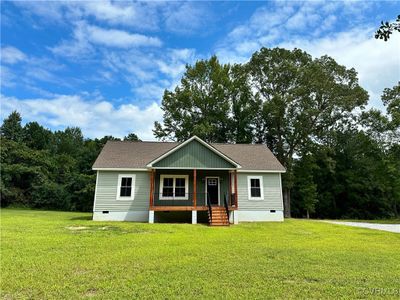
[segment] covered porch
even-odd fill
[[[221,214],[225,213],[227,217],[231,222],[235,222],[234,212],[238,207],[237,169],[175,169],[171,168],[165,169],[160,169],[154,168],[149,171],[150,183],[149,206],[149,223],[155,223],[155,212],[183,212],[192,211],[192,224],[197,224],[197,211],[207,211],[211,219],[213,215],[215,220],[218,216],[215,215],[218,210]]]
[[[153,223],[155,219],[154,216],[155,212],[192,211],[192,223],[197,224],[197,211],[208,211],[208,217],[210,225],[229,225],[230,216],[234,214],[238,206],[238,192],[237,169],[242,167],[239,164],[196,136],[193,137],[180,144],[151,162],[147,166],[150,172],[149,218],[149,222]]]

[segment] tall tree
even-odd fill
[[[174,91],[165,90],[162,102],[162,108],[164,112],[163,125],[156,121],[154,131],[156,137],[162,140],[174,140],[181,141],[187,139],[192,135],[196,135],[209,142],[227,142],[229,137],[228,130],[228,120],[230,108],[229,97],[229,90],[230,82],[229,77],[230,65],[221,65],[214,55],[211,59],[197,61],[195,65],[186,67],[186,71],[181,80],[181,84],[176,87]]]
[[[22,141],[23,137],[23,129],[21,125],[21,123],[22,119],[20,115],[17,111],[13,111],[6,119],[4,119],[3,123],[0,129],[0,135],[5,138],[11,140],[18,142]]]
[[[51,148],[52,138],[52,132],[49,130],[40,125],[36,122],[28,122],[24,127],[24,137],[23,139],[26,145],[33,149],[41,150],[45,149],[49,149]]]
[[[304,147],[308,147],[309,143],[321,140],[332,127],[348,120],[354,108],[361,107],[368,102],[368,93],[359,86],[356,71],[337,64],[332,58],[325,56],[313,60],[311,56],[299,49],[289,50],[277,48],[273,49],[263,48],[253,55],[248,65],[249,71],[252,77],[252,85],[263,103],[262,112],[264,124],[261,128],[263,132],[257,134],[272,150],[276,154],[278,159],[286,168],[287,172],[284,177],[284,196],[285,216],[290,218],[290,191],[293,186],[293,156],[299,154]]]
[[[383,92],[382,99],[383,103],[386,107],[387,113],[391,118],[393,128],[399,128],[400,126],[400,82],[399,82],[392,88],[385,88]]]

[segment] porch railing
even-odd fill
[[[196,195],[196,206],[207,206],[206,202],[209,202],[207,198],[207,194],[203,192],[191,193],[186,193],[183,195],[175,196],[177,195],[167,196],[164,195],[163,197],[162,193],[161,193],[157,192],[159,193],[154,193],[154,206],[194,206],[194,195]]]
[[[227,216],[228,221],[229,219],[229,209],[228,205],[227,194],[224,194],[224,205]]]

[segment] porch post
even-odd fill
[[[153,168],[150,172],[150,187],[149,204],[149,223],[154,223],[154,212],[153,208],[154,204],[154,172]]]
[[[235,181],[235,208],[238,209],[238,183],[237,174],[237,170],[234,171]]]
[[[195,168],[193,171],[193,205],[194,209],[196,209],[197,203],[197,171]]]
[[[150,175],[150,193],[149,198],[150,202],[149,205],[151,210],[154,205],[154,171],[152,168]]]
[[[228,192],[229,197],[228,202],[231,207],[233,203],[232,202],[232,171],[229,171],[229,194]]]

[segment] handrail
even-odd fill
[[[208,200],[210,200],[209,197],[209,193],[207,192],[206,198],[207,196],[206,200],[208,208],[209,217],[210,219],[210,223],[212,223],[212,209],[211,202]]]
[[[225,193],[224,196],[224,203],[227,216],[228,221],[229,223],[229,211],[227,199],[227,195]]]

